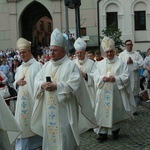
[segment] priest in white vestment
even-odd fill
[[[94,81],[91,75],[91,74],[95,72],[96,68],[96,66],[95,62],[90,59],[86,57],[86,45],[87,45],[85,41],[81,38],[80,37],[75,41],[74,46],[76,53],[76,59],[74,59],[74,61],[80,70],[83,77],[85,81],[86,85],[90,98],[91,104],[94,111],[95,108],[96,91],[95,89],[94,82]],[[91,123],[81,114],[83,113],[79,113],[79,125],[80,133],[84,133],[86,131],[91,128]]]
[[[51,37],[50,46],[50,50],[51,60],[44,64],[41,71],[37,75],[35,81],[35,104],[31,123],[32,131],[39,135],[43,137],[43,143],[42,150],[73,150],[79,145],[80,141],[78,126],[78,105],[81,105],[82,111],[87,117],[88,119],[96,124],[96,120],[94,115],[94,111],[92,111],[92,107],[90,101],[85,85],[84,81],[77,66],[75,65],[74,61],[70,60],[66,55],[65,47],[66,45],[66,35],[62,34],[57,28],[52,33]],[[84,97],[84,93],[86,94]]]
[[[116,56],[115,51],[115,45],[113,40],[107,37],[104,37],[101,44],[106,56],[103,60],[97,63],[97,69],[95,73],[94,72],[94,77],[95,83],[97,87],[96,100],[95,114],[99,127],[93,130],[99,135],[98,141],[102,142],[106,140],[107,140],[107,135],[113,133],[113,139],[116,139],[115,140],[119,138],[120,123],[130,119],[133,115],[133,108],[135,108],[136,107],[133,95],[130,91],[129,76],[129,74],[128,69],[126,64]]]
[[[11,150],[12,148],[11,149],[11,144],[15,141],[17,137],[22,131],[20,127],[16,121],[9,108],[6,104],[1,94],[0,97],[0,150]]]
[[[122,52],[119,54],[119,58],[127,64],[130,75],[130,83],[132,92],[133,92],[136,104],[138,107],[138,104],[139,100],[138,95],[140,91],[140,77],[139,72],[142,67],[143,67],[144,63],[142,56],[137,52],[132,49],[133,47],[132,41],[130,40],[126,40],[125,45],[126,49]],[[135,115],[138,113],[134,113]]]
[[[76,57],[77,57],[74,61],[81,71],[81,73],[85,80],[86,84],[90,97],[91,103],[94,110],[95,104],[95,95],[96,91],[95,90],[93,78],[92,79],[91,74],[95,72],[96,68],[95,62],[92,60],[86,57],[86,43],[83,39],[79,38],[75,41],[74,46],[76,53]]]
[[[21,127],[23,131],[16,141],[16,150],[26,150],[35,149],[41,146],[42,144],[42,137],[40,137],[37,135],[36,135],[31,131],[30,122],[31,117],[33,109],[34,103],[34,94],[33,96],[34,88],[34,80],[36,75],[40,70],[42,66],[42,64],[34,59],[32,54],[31,51],[31,43],[27,40],[23,38],[19,38],[21,39],[18,39],[17,44],[18,49],[20,52],[20,56],[23,62],[22,63],[18,68],[16,73],[15,76],[14,88],[18,91],[17,100],[16,106],[15,117],[17,121]]]

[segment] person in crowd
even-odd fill
[[[95,63],[94,57],[95,59],[94,51],[87,51],[86,55],[87,57],[88,58],[94,61]]]
[[[13,75],[10,69],[10,67],[11,66],[7,65],[7,62],[5,58],[2,60],[2,65],[0,66],[0,70],[6,75],[8,79],[8,83],[12,83],[14,80],[13,79]]]
[[[140,89],[143,91],[145,88],[143,84],[144,84],[145,81],[146,83],[144,75],[145,73],[145,69],[140,70],[140,74],[139,72],[140,78]]]
[[[140,91],[140,78],[139,74],[140,68],[144,67],[143,66],[143,62],[144,64],[142,56],[137,52],[133,50],[133,44],[131,40],[126,40],[125,43],[125,47],[126,49],[124,51],[120,53],[118,57],[127,64],[130,75],[130,81],[131,89],[134,95],[135,101],[137,105],[137,109],[138,108],[139,98],[138,96]],[[137,114],[138,109],[134,114],[134,115],[138,115]]]
[[[1,94],[0,95],[0,119],[1,117],[0,122],[0,149],[3,150],[10,150],[12,149],[11,144],[15,141],[17,137],[22,131],[20,127],[16,121],[9,108],[6,104]]]
[[[21,64],[19,60],[16,58],[15,58],[13,62],[12,69],[13,77],[15,77],[15,72],[16,74],[17,69]]]
[[[74,46],[74,47],[76,51],[76,57],[77,57],[74,61],[79,68],[83,77],[85,81],[86,86],[90,97],[91,103],[93,109],[94,111],[95,105],[95,95],[96,91],[95,90],[93,78],[92,79],[91,74],[95,72],[96,68],[95,62],[92,60],[87,58],[86,55],[86,43],[83,39],[79,38],[75,41]],[[91,124],[86,118],[85,119],[81,113],[80,112],[79,119],[80,133],[82,133],[86,131],[91,128]]]
[[[6,60],[9,66],[9,70],[12,71],[12,66],[14,58],[12,56],[12,52],[10,51],[11,52],[7,52],[7,56]]]
[[[96,61],[100,61],[104,59],[101,54],[101,51],[100,50],[96,50],[95,52],[95,56],[94,60]]]
[[[74,50],[74,46],[73,46],[76,39],[75,38],[72,33],[69,32],[69,40],[68,38],[69,51],[72,53]]]
[[[7,60],[4,58],[2,61],[2,66],[1,64],[0,69],[7,77],[10,71],[10,68],[8,64],[7,65]]]
[[[99,127],[93,130],[99,135],[98,141],[102,142],[106,141],[108,137],[108,133],[109,135],[113,134],[113,139],[116,140],[119,138],[119,133],[121,126],[121,122],[123,122],[133,117],[133,108],[135,108],[135,103],[133,95],[131,92],[130,87],[131,89],[129,82],[129,74],[128,69],[126,64],[116,56],[115,51],[115,44],[113,40],[108,37],[105,36],[102,41],[101,44],[106,56],[103,60],[97,63],[97,69],[93,75],[97,89],[96,98],[95,114]]]
[[[2,50],[0,50],[0,56],[4,56],[4,51]]]
[[[74,56],[73,54],[69,52],[68,55],[68,56],[72,61]]]
[[[0,55],[0,65],[1,67],[4,57],[3,55]]]
[[[57,28],[52,32],[51,37],[50,46],[51,60],[43,65],[42,69],[37,75],[35,79],[35,105],[32,117],[31,123],[32,131],[39,135],[43,137],[43,143],[42,150],[74,150],[80,142],[79,132],[78,125],[78,104],[80,104],[82,108],[82,113],[87,116],[88,119],[93,122],[96,123],[95,117],[90,102],[83,78],[80,73],[78,68],[75,64],[74,61],[70,60],[66,54],[65,48],[67,40],[66,39],[66,35],[62,34]]]
[[[50,50],[49,46],[45,46],[45,54],[48,55],[50,54]]]
[[[144,71],[145,73],[145,70],[143,66],[142,69],[141,67],[139,71],[140,81],[140,89],[143,91],[145,88],[143,84],[144,84],[145,80],[144,73],[145,75]],[[137,50],[135,51],[139,52],[139,53],[142,57],[142,53],[141,50]],[[148,52],[147,51],[147,53],[148,53]]]
[[[93,60],[87,58],[86,55],[86,42],[81,38],[79,38],[75,41],[74,46],[74,47],[76,51],[76,57],[77,57],[74,61],[81,71],[81,73],[85,80],[87,88],[89,92],[92,106],[94,109],[95,105],[95,93],[94,82],[91,76],[91,73],[94,73],[96,69],[96,65],[95,65],[94,61],[91,61]]]
[[[7,87],[7,83],[8,79],[6,75],[1,71],[0,72],[0,95],[4,98],[6,98],[10,96],[7,89],[7,91],[4,91],[5,87],[6,85]],[[6,101],[7,105],[9,105],[9,101]]]
[[[1,70],[0,73],[0,87],[4,87],[7,83],[8,78],[6,76]]]
[[[17,49],[15,52],[14,59],[19,59],[17,60],[21,62],[19,54],[19,51]]]
[[[30,121],[34,103],[34,97],[33,93],[34,89],[34,80],[36,75],[40,70],[42,66],[41,63],[37,62],[33,57],[32,53],[31,52],[31,42],[23,38],[19,38],[17,42],[17,47],[20,52],[20,56],[22,61],[23,61],[21,65],[18,68],[16,72],[15,77],[14,88],[18,91],[17,98],[16,109],[15,113],[15,117],[17,121],[21,127],[23,131],[19,136],[16,141],[16,150],[20,150],[35,149],[42,145],[42,138],[34,134],[31,130],[30,125]]]
[[[147,51],[147,55],[144,60],[144,65],[145,73],[144,71],[142,78],[143,76],[143,80],[141,82],[145,79],[146,79],[147,83],[147,90],[149,98],[150,100],[150,47]]]

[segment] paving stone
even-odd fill
[[[91,130],[81,135],[81,143],[79,147],[78,146],[78,150],[150,150],[150,109],[146,107],[142,106],[139,107],[139,112],[138,114],[133,121],[131,121],[129,126],[130,127],[121,129],[118,140],[113,140],[111,136],[108,136],[108,140],[102,143],[100,143],[95,139],[99,136],[92,131]]]

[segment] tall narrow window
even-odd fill
[[[43,21],[40,21],[40,30],[43,31],[44,30]]]
[[[135,30],[146,30],[146,12],[144,11],[136,11],[134,12],[135,16]]]
[[[51,23],[48,23],[48,32],[51,32]]]
[[[81,36],[86,36],[86,27],[83,27],[81,28],[80,29]]]
[[[107,27],[113,24],[116,25],[117,29],[118,27],[118,16],[117,12],[107,12],[106,15],[106,23]]]

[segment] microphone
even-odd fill
[[[51,77],[49,76],[46,77],[46,82],[52,82],[51,79]]]

